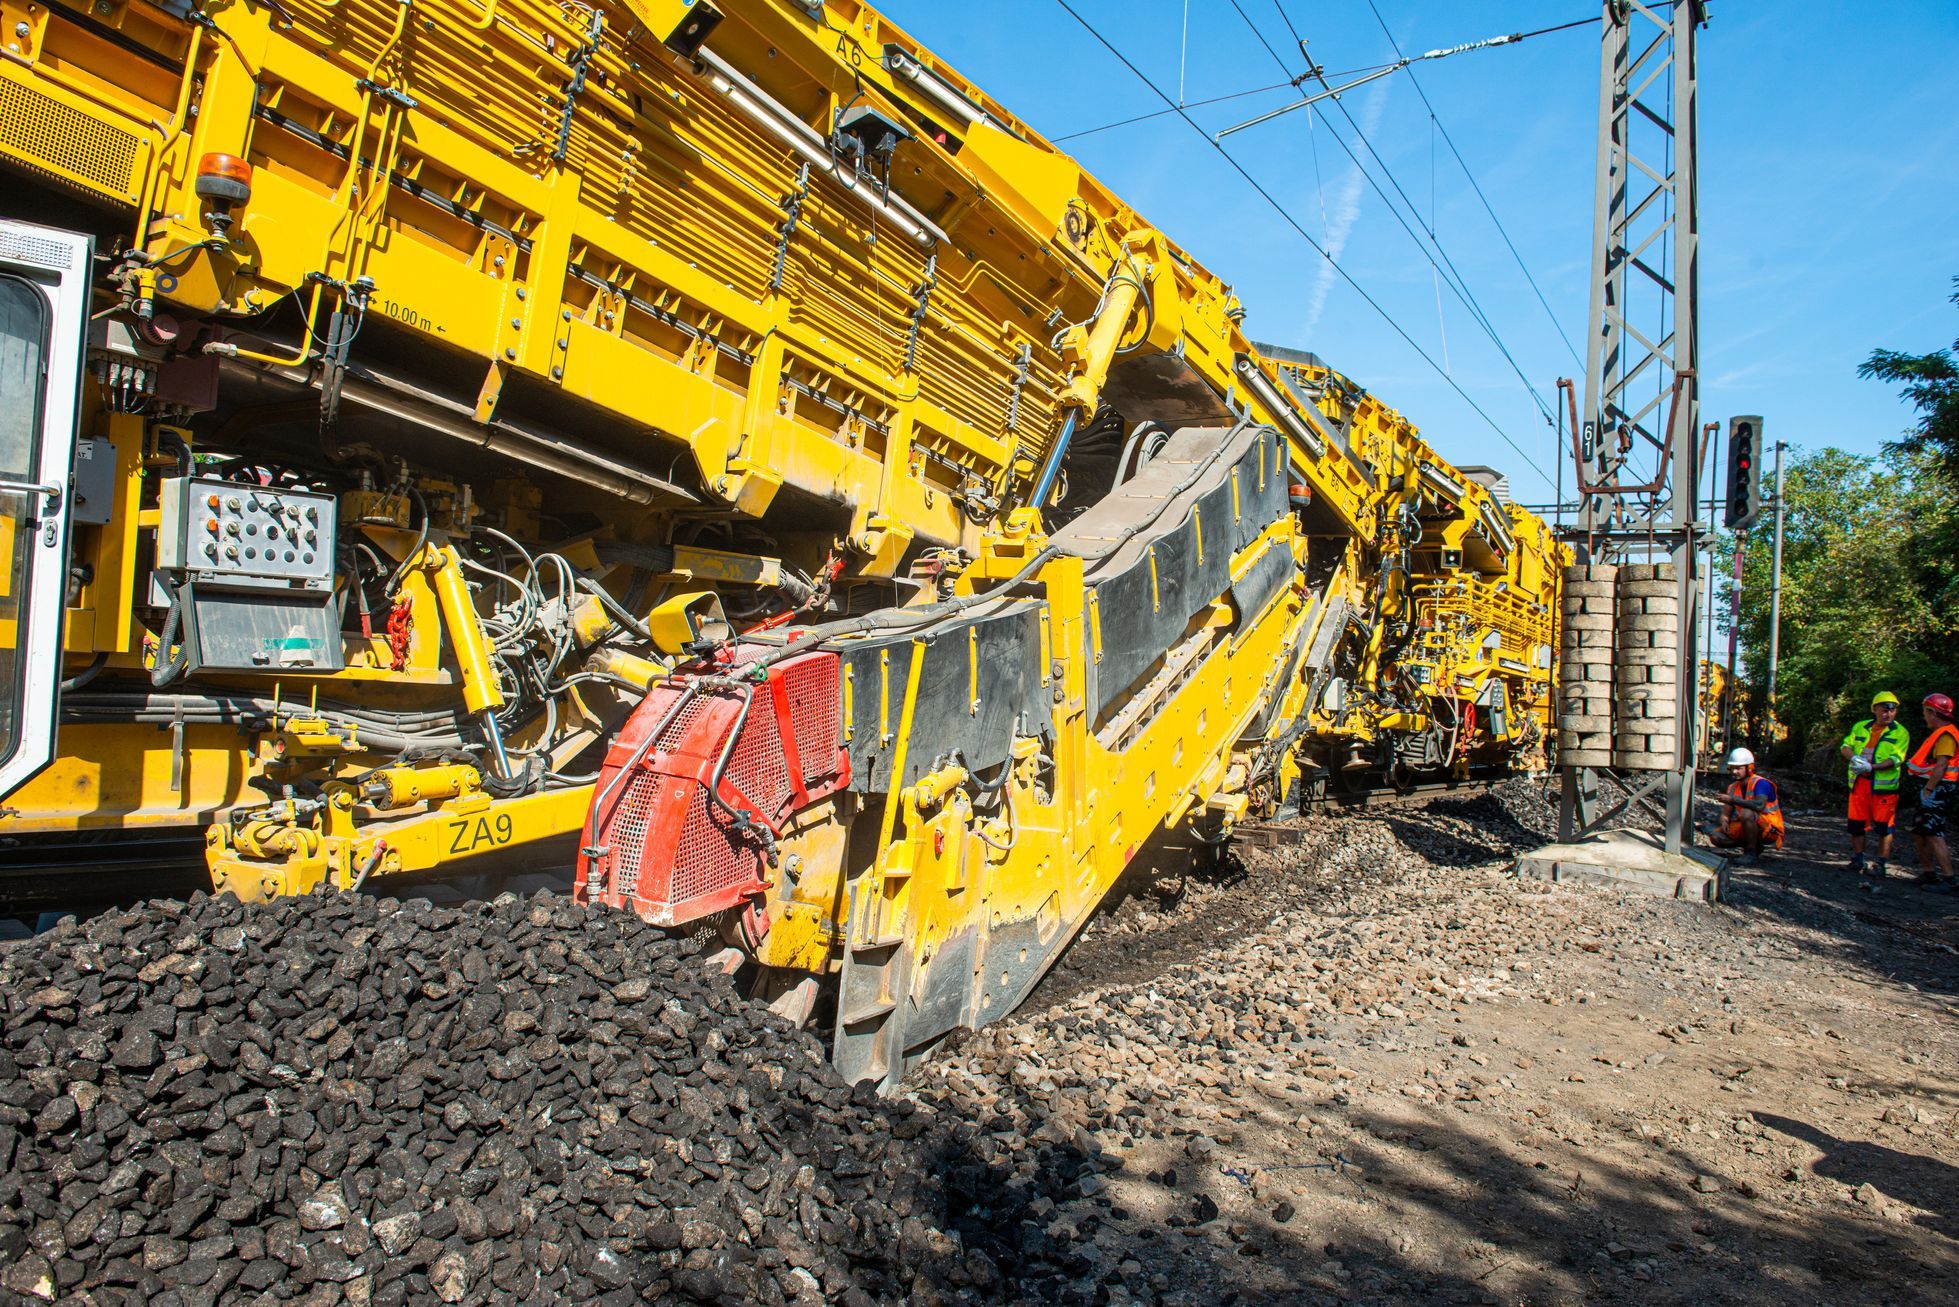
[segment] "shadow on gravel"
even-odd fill
[[[1378,815],[1401,844],[1439,866],[1457,868],[1479,866],[1512,858],[1522,851],[1544,844],[1552,837],[1548,827],[1524,821],[1496,794],[1431,799],[1417,815],[1406,815],[1387,810]]]
[[[1938,1159],[1896,1150],[1878,1144],[1842,1140],[1808,1123],[1783,1116],[1757,1111],[1752,1116],[1764,1127],[1808,1143],[1825,1155],[1812,1169],[1817,1174],[1854,1188],[1869,1184],[1885,1198],[1934,1213],[1915,1216],[1912,1223],[1952,1239],[1959,1239],[1959,1169]]]
[[[1486,865],[1515,855],[1518,845],[1499,839],[1488,839],[1460,830],[1438,827],[1420,818],[1385,816],[1380,819],[1391,829],[1400,843],[1418,852],[1438,867],[1463,868]],[[1527,844],[1541,843],[1532,839]]]
[[[1771,918],[1814,934],[1787,936],[1790,945],[1830,959],[1845,973],[1902,982],[1933,995],[1959,995],[1959,896],[1925,891],[1911,882],[1918,868],[1911,860],[1909,835],[1899,834],[1889,876],[1873,895],[1846,868],[1847,846],[1840,821],[1814,812],[1796,814],[1790,819],[1788,847],[1756,868],[1731,870],[1725,905],[1743,916]]]
[[[1330,1105],[1318,1110],[1363,1137],[1326,1158],[1279,1158],[1185,1166],[1143,1177],[1175,1212],[1136,1249],[1095,1250],[1096,1220],[1086,1222],[1065,1266],[1047,1280],[1013,1280],[1010,1295],[1020,1301],[1110,1302],[1106,1286],[1127,1282],[1137,1300],[1187,1304],[1398,1303],[1533,1304],[1592,1302],[1745,1307],[1828,1301],[1834,1307],[1948,1301],[1941,1288],[1959,1268],[1948,1217],[1906,1227],[1850,1206],[1793,1214],[1717,1181],[1694,1184],[1699,1169],[1684,1155],[1664,1149],[1663,1176],[1615,1165],[1593,1149],[1566,1143],[1527,1156],[1456,1126],[1445,1109],[1413,1109],[1406,1118]],[[1867,1169],[1889,1177],[1877,1187],[1892,1199],[1942,1212],[1959,1211],[1959,1171],[1938,1162],[1837,1141],[1799,1122],[1758,1113],[1762,1125],[1812,1142],[1826,1154],[1816,1173],[1854,1186]],[[1240,1165],[1258,1168],[1281,1185],[1267,1192],[1255,1220],[1221,1215],[1250,1181]],[[1310,1227],[1284,1205],[1286,1188],[1332,1199],[1332,1216]],[[1153,1293],[1145,1287],[1152,1272],[1164,1274],[1170,1289]],[[1085,1275],[1109,1275],[1099,1295]],[[1031,1247],[1050,1253],[1054,1244],[1044,1234]],[[1120,1269],[1133,1255],[1143,1270]]]

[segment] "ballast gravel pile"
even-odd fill
[[[1086,1163],[1049,1148],[1011,1179],[971,1151],[977,1130],[842,1084],[814,1040],[739,997],[695,949],[626,917],[547,896],[450,909],[338,894],[248,907],[228,898],[145,904],[0,950],[0,1296],[10,1301],[403,1303],[566,1302],[864,1303],[908,1298],[916,1287],[953,1301],[1014,1296],[997,1264],[1015,1248],[1029,1205],[1074,1183]]]

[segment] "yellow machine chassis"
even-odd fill
[[[962,769],[941,769],[887,797],[847,795],[799,816],[787,842],[823,871],[775,894],[760,964],[835,979],[847,1027],[881,1029],[873,1010],[976,935],[1070,936],[1153,833],[1194,825],[1210,836],[1343,768],[1543,767],[1562,550],[1541,522],[1449,464],[1395,411],[1316,358],[1254,344],[1233,291],[1026,124],[865,4],[624,0],[566,6],[531,0],[218,0],[188,20],[142,0],[71,11],[0,0],[19,47],[0,63],[0,154],[21,195],[1,216],[33,219],[56,200],[107,254],[82,432],[113,460],[113,504],[75,529],[62,735],[57,761],[6,799],[0,834],[27,850],[120,832],[202,831],[213,884],[248,899],[571,858],[594,795],[589,769],[640,694],[690,653],[710,597],[750,622],[975,594],[1018,574],[1148,426],[1262,424],[1282,434],[1294,510],[1232,561],[1234,577],[1276,549],[1293,569],[1282,598],[1254,614],[1216,605],[1120,748],[1097,742],[1083,694],[1101,636],[1077,560],[1053,559],[1019,582],[1046,602],[1052,736],[1016,740],[1006,791],[1014,822],[976,814]],[[345,541],[381,566],[336,579],[345,649],[340,670],[216,671],[188,690],[144,687],[174,656],[153,591],[161,481],[207,459],[232,469],[293,466],[336,488]],[[519,554],[569,579],[522,642],[493,571]],[[974,1020],[1008,1009],[1033,980],[1009,967],[974,996]],[[884,1074],[904,1055],[894,1034],[859,1059]],[[893,694],[897,740],[906,741],[916,684]],[[534,784],[499,772],[502,749],[535,763]],[[859,820],[877,829],[867,860],[844,847]],[[1283,748],[1246,734],[1261,717],[1284,724]],[[225,198],[219,174],[250,178],[246,199]]]

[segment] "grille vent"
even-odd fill
[[[134,179],[141,143],[137,136],[53,98],[32,87],[9,80],[0,80],[0,152],[64,183],[132,203],[136,198]]]

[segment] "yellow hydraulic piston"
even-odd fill
[[[1133,256],[1127,256],[1108,280],[1100,308],[1091,319],[1064,332],[1060,341],[1062,356],[1077,368],[1060,397],[1069,409],[1062,430],[1049,451],[1027,501],[1037,512],[1048,500],[1081,417],[1094,412],[1137,303],[1146,292],[1145,279],[1150,274],[1148,265],[1139,265]],[[1128,238],[1132,244],[1155,233],[1139,232]]]
[[[377,770],[362,782],[362,795],[375,807],[389,809],[409,806],[417,803],[447,800],[481,787],[481,775],[477,768],[464,764],[434,767],[394,767]]]
[[[505,704],[502,691],[490,661],[489,643],[484,633],[463,572],[461,558],[453,546],[445,544],[427,549],[427,565],[444,627],[449,635],[463,681],[463,695],[466,709],[477,717],[490,743],[499,775],[509,776],[510,770],[495,712]]]
[[[1071,328],[1060,340],[1062,356],[1080,369],[1062,391],[1063,400],[1078,409],[1091,412],[1097,404],[1139,298],[1145,293],[1144,277],[1148,266],[1138,266],[1132,257],[1119,266],[1109,280],[1102,308],[1090,321]]]

